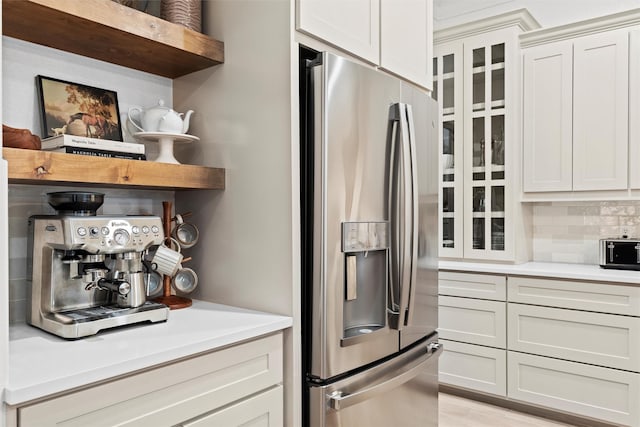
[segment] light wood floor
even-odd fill
[[[571,425],[549,420],[531,415],[525,414],[485,403],[479,402],[448,394],[439,393],[439,427],[566,427]]]

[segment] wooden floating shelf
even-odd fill
[[[205,35],[109,0],[11,0],[2,2],[2,31],[4,35],[142,71],[174,79],[224,62],[224,44]]]
[[[131,160],[85,156],[71,154],[11,148],[2,148],[3,157],[8,161],[8,177],[11,184],[88,185],[107,187],[133,187],[160,190],[185,190],[194,189],[223,190],[225,186],[225,169],[192,165],[160,163],[151,161]]]

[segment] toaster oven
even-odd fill
[[[619,269],[640,270],[640,239],[626,238],[621,238],[617,239],[601,239],[599,251],[599,263],[602,268]]]

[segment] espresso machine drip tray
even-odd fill
[[[169,308],[163,304],[147,301],[142,306],[133,308],[125,308],[115,305],[104,305],[53,313],[47,313],[44,318],[52,332],[61,337],[74,339],[96,334],[100,330],[143,322],[158,322],[167,321]]]

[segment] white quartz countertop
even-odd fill
[[[25,324],[10,327],[9,362],[9,376],[4,398],[8,404],[15,405],[46,396],[175,360],[202,352],[209,351],[291,327],[293,318],[194,300],[192,307],[170,311],[168,321],[157,324],[146,324],[103,331],[94,336],[71,341],[62,339]]]
[[[597,265],[574,264],[564,263],[542,262],[531,262],[520,264],[502,264],[473,262],[439,261],[439,270],[454,270],[468,272],[487,273],[528,276],[595,281],[640,285],[640,271],[624,270],[604,269]]]

